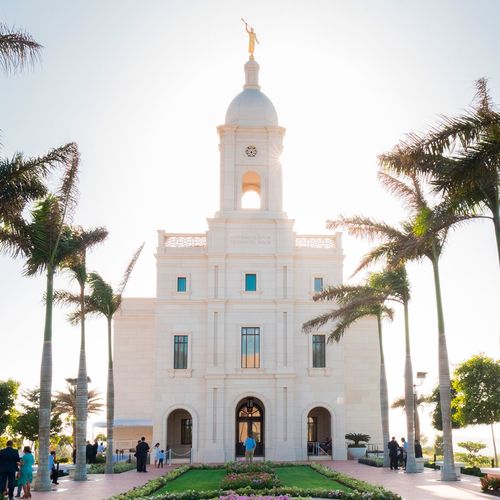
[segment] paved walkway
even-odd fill
[[[387,489],[399,494],[406,500],[468,500],[487,499],[491,500],[492,496],[481,493],[479,485],[479,479],[475,477],[462,475],[462,480],[457,482],[440,482],[439,473],[427,468],[423,474],[407,474],[402,471],[395,471],[358,464],[354,461],[322,461],[321,464],[370,483],[382,485]],[[59,485],[50,492],[33,492],[33,498],[47,499],[98,500],[104,500],[114,495],[125,492],[148,481],[153,478],[161,476],[177,466],[169,466],[162,469],[148,468],[148,473],[138,473],[134,471],[113,475],[89,475],[89,480],[85,482],[77,482],[67,478],[60,478]]]
[[[332,461],[320,463],[341,472],[373,484],[378,484],[402,496],[404,500],[441,500],[445,499],[458,500],[492,499],[491,495],[481,493],[479,478],[465,475],[461,475],[461,481],[453,482],[443,482],[439,480],[439,472],[426,468],[424,473],[407,474],[403,471],[391,471],[390,469],[378,468],[360,464],[354,461]]]
[[[53,485],[52,492],[40,492],[36,491],[32,493],[33,500],[58,499],[65,500],[70,498],[74,500],[105,500],[116,494],[123,493],[137,486],[143,485],[149,480],[163,475],[176,466],[167,466],[163,469],[159,469],[149,466],[147,473],[139,473],[134,470],[119,474],[110,475],[100,474],[88,474],[88,481],[83,482],[74,480],[67,477],[59,478],[59,485]]]

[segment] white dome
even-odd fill
[[[276,111],[270,99],[258,89],[253,89],[247,88],[235,97],[228,108],[225,121],[226,125],[239,126],[278,126],[278,119]]]
[[[245,83],[243,92],[237,95],[230,104],[226,113],[225,125],[234,126],[246,126],[255,127],[278,126],[278,118],[274,106],[268,97],[260,91],[260,87],[258,83],[259,65],[252,57],[244,66],[245,74]]]

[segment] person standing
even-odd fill
[[[137,472],[147,472],[146,468],[147,456],[148,452],[150,448],[148,444],[145,440],[145,437],[141,437],[141,439],[136,447],[137,465]]]
[[[246,439],[244,444],[245,448],[245,457],[246,461],[251,462],[253,461],[254,453],[256,446],[256,442],[252,436],[252,433],[249,433],[247,439]]]
[[[389,453],[390,461],[390,469],[393,470],[398,470],[398,455],[399,445],[394,436],[393,436],[391,440],[388,444]]]
[[[423,452],[422,447],[419,441],[417,440],[415,440],[415,458],[423,458]]]
[[[154,463],[155,468],[158,468],[159,455],[160,451],[160,443],[156,443],[154,447],[152,452]]]
[[[93,447],[89,440],[88,442],[87,440],[86,449],[86,462],[87,464],[91,464],[92,462],[93,451]]]
[[[165,455],[165,451],[163,450],[161,450],[158,454],[158,468],[163,468],[164,466]]]
[[[58,475],[59,477],[58,470],[58,465],[56,459],[56,453],[55,451],[51,451],[49,455],[49,466],[51,471],[51,475],[52,483],[56,485],[58,485]]]
[[[91,463],[97,463],[98,444],[98,440],[96,438],[92,447],[92,459]]]
[[[408,449],[408,443],[405,439],[404,437],[401,438],[402,446],[401,444],[402,450],[402,459],[404,470],[406,470],[407,457]]]
[[[0,492],[3,494],[8,483],[8,496],[9,500],[13,499],[15,484],[15,477],[20,459],[18,450],[13,448],[13,440],[8,440],[5,448],[0,451]]]
[[[29,446],[25,446],[23,450],[23,455],[21,459],[21,463],[20,474],[18,482],[18,485],[22,486],[23,490],[23,498],[31,498],[31,483],[33,480],[33,471],[34,459],[33,455]]]

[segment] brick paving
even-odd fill
[[[43,499],[65,500],[70,498],[74,500],[105,500],[116,494],[123,493],[133,488],[144,484],[151,479],[162,476],[177,466],[167,466],[162,469],[156,469],[149,465],[147,473],[139,473],[134,470],[118,474],[109,475],[103,474],[88,474],[88,481],[75,481],[67,477],[59,478],[59,485],[53,485],[52,492],[41,492],[35,491],[31,493],[34,500],[38,498]]]
[[[492,499],[490,495],[483,494],[480,490],[479,479],[475,477],[462,475],[462,480],[457,482],[440,482],[439,473],[427,468],[424,473],[416,474],[407,474],[403,471],[395,471],[358,464],[354,461],[322,461],[321,464],[332,468],[338,471],[373,484],[378,484],[402,496],[404,500],[463,500]],[[89,480],[85,482],[77,482],[68,478],[60,478],[59,484],[50,492],[33,492],[33,498],[63,500],[70,498],[74,500],[105,500],[116,494],[123,493],[146,482],[151,479],[163,475],[176,466],[168,466],[163,469],[148,468],[148,473],[139,473],[133,471],[112,475],[89,475]]]
[[[402,496],[404,500],[441,500],[445,499],[458,500],[491,499],[492,497],[481,492],[479,478],[462,474],[460,481],[452,482],[443,482],[439,480],[439,472],[431,469],[425,469],[424,473],[407,474],[403,471],[392,471],[386,468],[378,468],[360,464],[354,461],[332,461],[320,463],[338,471],[373,484],[378,484]]]

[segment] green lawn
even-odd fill
[[[221,481],[226,474],[226,470],[200,470],[192,469],[183,474],[166,485],[155,493],[154,495],[167,492],[179,492],[187,490],[205,491],[210,490],[217,490],[220,486]]]
[[[344,491],[352,491],[351,489],[319,473],[307,466],[295,466],[293,467],[280,467],[275,469],[277,475],[282,482],[284,486],[297,486],[307,488],[319,488],[336,489]]]
[[[167,492],[180,492],[188,490],[205,491],[214,490],[218,489],[223,478],[226,474],[226,469],[216,470],[206,470],[192,469],[183,474],[166,485],[155,493],[154,495]],[[347,491],[352,491],[351,489],[333,480],[326,477],[307,466],[295,466],[293,467],[279,467],[275,469],[276,474],[279,478],[284,486],[290,486],[312,488],[323,488]]]

